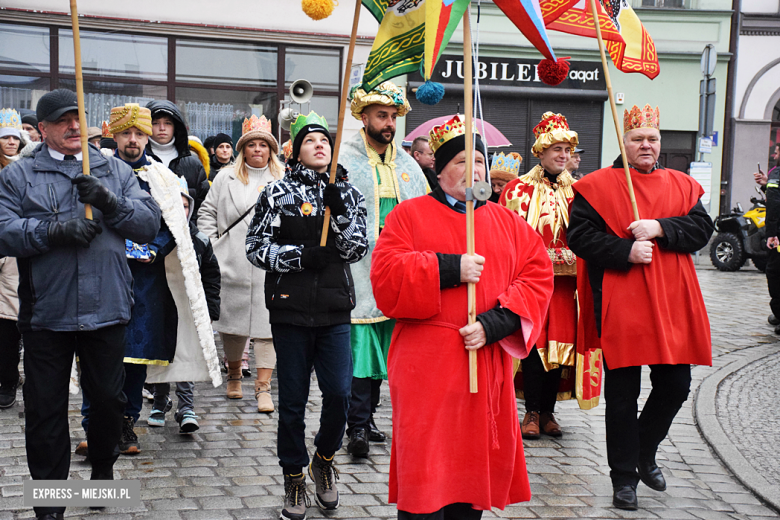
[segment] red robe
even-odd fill
[[[538,337],[553,287],[552,265],[537,234],[517,215],[490,202],[475,211],[475,251],[486,258],[485,269],[476,288],[477,314],[501,304],[521,317],[522,329],[496,343],[478,349],[478,394],[469,393],[468,354],[458,330],[467,324],[467,284],[441,290],[437,253],[462,254],[466,251],[466,217],[429,195],[402,202],[388,216],[372,257],[371,281],[378,307],[386,316],[398,319],[389,351],[388,377],[393,408],[393,439],[391,456],[389,501],[405,512],[432,513],[451,503],[464,502],[481,511],[531,499],[512,381],[512,356],[524,358]]]
[[[566,236],[569,208],[573,198],[572,186],[573,180],[568,173],[562,173],[558,179],[562,184],[553,186],[544,176],[542,166],[537,166],[527,174],[508,183],[502,193],[498,203],[516,212],[533,226],[540,235],[545,247],[567,247]],[[541,333],[536,345],[538,353],[547,371],[564,366],[557,395],[558,400],[575,399],[575,367],[576,357],[575,346],[577,322],[576,277],[556,275],[554,291]],[[519,369],[514,380],[518,398],[524,399],[523,372]]]
[[[691,255],[655,246],[651,264],[635,264],[627,271],[605,269],[602,286],[601,338],[597,336],[591,289],[584,260],[578,263],[578,286],[582,316],[578,338],[578,352],[601,347],[609,368],[658,364],[683,364],[712,365],[711,342],[709,322]],[[631,175],[640,217],[644,219],[660,219],[687,215],[697,203],[703,193],[701,186],[689,176],[675,170],[659,169],[644,175],[631,168]],[[608,233],[622,238],[633,239],[633,235],[627,228],[634,219],[623,169],[605,168],[589,174],[574,185],[574,190],[585,198],[606,223]]]

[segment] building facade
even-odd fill
[[[314,22],[303,13],[297,0],[260,0],[229,3],[137,0],[131,3],[79,1],[83,69],[89,124],[96,125],[107,118],[112,105],[166,98],[175,101],[184,112],[192,134],[202,138],[222,131],[238,139],[242,118],[261,113],[273,121],[274,132],[286,140],[276,118],[292,81],[303,78],[314,84],[312,102],[297,109],[322,113],[335,130],[342,75],[352,21],[352,2],[341,2],[330,18]],[[524,158],[523,172],[536,164],[529,151],[533,142],[532,128],[548,109],[566,115],[585,149],[581,170],[587,172],[611,163],[619,152],[596,40],[549,31],[557,56],[571,56],[572,71],[562,85],[550,88],[537,79],[535,67],[541,57],[491,1],[482,0],[478,14],[475,1],[472,10],[472,27],[479,40],[479,74],[483,115],[514,144],[503,151],[519,151]],[[652,81],[638,74],[623,74],[610,65],[613,88],[624,100],[617,110],[647,103],[661,108],[662,163],[683,171],[695,157],[701,53],[706,44],[714,44],[720,56],[715,74],[719,84],[716,130],[722,136],[731,7],[730,0],[630,0],[655,42],[662,73]],[[59,0],[6,0],[0,11],[0,106],[32,109],[41,95],[52,88],[75,87],[72,33],[67,5]],[[412,94],[423,80],[417,74],[395,79],[408,90],[413,112],[399,120],[397,138],[431,118],[463,111],[462,34],[458,29],[438,65],[433,78],[446,86],[443,102],[433,107],[420,104]],[[378,25],[365,8],[361,14],[354,63],[365,63]],[[722,142],[704,160],[712,162],[712,184],[716,191],[720,182]],[[361,124],[348,116],[345,120],[345,136],[357,131]],[[710,213],[718,214],[718,196],[710,202]]]

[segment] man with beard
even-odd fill
[[[103,157],[97,149],[87,146],[91,175],[82,175],[82,150],[76,93],[59,88],[42,96],[37,105],[37,118],[45,142],[26,157],[3,169],[0,187],[0,255],[16,257],[20,274],[18,326],[25,345],[24,366],[25,434],[28,466],[33,480],[67,480],[69,472],[68,387],[74,353],[79,356],[82,372],[82,388],[92,401],[91,461],[91,480],[111,480],[126,399],[122,393],[125,326],[129,321],[133,302],[132,277],[125,258],[125,239],[141,243],[151,241],[159,231],[160,207],[140,187],[128,165],[113,157]],[[37,518],[52,520],[63,518],[64,506],[35,507]],[[94,220],[85,219],[85,203],[91,204]]]
[[[428,137],[424,136],[419,136],[412,141],[411,154],[424,173],[429,186],[431,190],[435,190],[438,186],[438,180],[435,170],[435,157],[429,145]]]
[[[146,106],[152,113],[152,133],[146,148],[147,155],[167,167],[178,176],[184,178],[187,182],[190,196],[194,199],[195,204],[191,214],[194,221],[197,217],[198,211],[210,187],[205,170],[199,159],[190,152],[187,127],[184,117],[178,107],[170,101],[164,100],[150,101]]]
[[[396,128],[396,117],[406,115],[411,108],[400,88],[388,80],[368,92],[359,87],[354,93],[351,105],[352,116],[362,121],[365,128],[344,144],[338,160],[349,172],[351,183],[364,195],[368,212],[367,223],[369,251],[372,251],[382,229],[387,215],[400,202],[426,193],[427,187],[425,177],[417,164],[410,155],[399,151],[393,140]],[[351,266],[356,292],[356,306],[351,316],[351,340],[354,370],[347,433],[350,439],[348,450],[353,456],[366,457],[369,451],[369,441],[382,442],[386,436],[376,427],[373,417],[378,402],[382,380],[387,378],[387,354],[395,321],[385,317],[376,307],[370,281],[371,253]]]

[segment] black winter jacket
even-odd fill
[[[213,251],[211,243],[208,237],[198,229],[194,223],[190,220],[189,224],[190,234],[196,255],[200,270],[201,280],[205,294],[210,318],[213,322],[219,320],[220,314],[220,304],[221,274],[217,258]]]
[[[189,147],[187,126],[182,113],[174,103],[166,100],[156,100],[148,103],[145,107],[150,109],[153,119],[159,115],[167,115],[174,120],[174,135],[178,156],[168,166],[170,170],[187,181],[190,196],[194,198],[194,205],[192,219],[196,220],[200,206],[205,199],[210,186],[203,165],[197,157],[192,155]],[[153,152],[150,141],[146,148],[147,155],[157,161],[162,162]]]

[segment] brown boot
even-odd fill
[[[555,419],[554,414],[550,412],[541,413],[539,420],[539,424],[542,432],[549,436],[554,437],[561,437],[562,433],[561,429],[559,425]]]
[[[534,440],[540,438],[539,412],[527,412],[523,420],[521,427],[521,431],[523,439],[529,439]]]
[[[234,364],[239,365],[234,368],[231,366],[228,368],[227,385],[226,395],[230,399],[243,399],[242,386],[241,388],[242,372],[240,366],[240,361],[238,361]],[[230,362],[232,366],[235,362]]]
[[[274,411],[274,406],[270,392],[271,388],[271,378],[273,369],[257,369],[257,378],[255,381],[255,397],[257,400],[257,406],[258,412],[265,413],[270,413]]]

